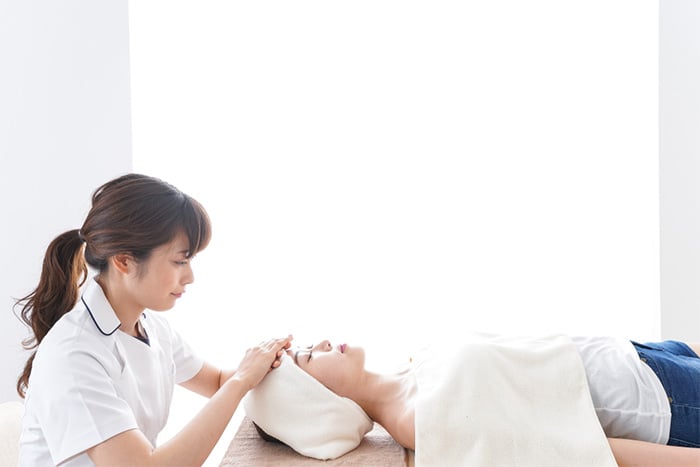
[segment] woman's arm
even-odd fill
[[[235,374],[235,370],[225,370],[219,369],[210,364],[205,362],[200,371],[191,379],[180,384],[182,387],[206,397],[211,398],[224,384],[229,379]],[[279,361],[275,359],[272,368],[279,366]]]
[[[172,439],[155,449],[139,430],[130,430],[119,434],[88,450],[87,453],[96,465],[165,466],[198,466],[203,464],[224,431],[240,402],[247,392],[260,382],[267,373],[274,366],[281,351],[290,345],[291,337],[271,340],[257,347],[249,349],[235,372],[220,372],[208,364],[191,380],[182,385],[205,395],[211,394],[210,400],[195,417]],[[221,381],[219,389],[214,391],[215,381]]]
[[[609,443],[619,467],[696,467],[700,466],[700,448],[691,448],[663,445],[640,441],[615,438],[608,438]]]

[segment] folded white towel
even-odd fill
[[[373,423],[360,406],[350,399],[339,396],[331,391],[295,364],[292,358],[285,354],[281,360],[281,365],[266,376],[263,381],[247,394],[243,402],[246,413],[262,430],[283,442],[302,455],[323,460],[337,458],[357,447],[366,433],[372,429]]]
[[[416,364],[418,387],[415,416],[416,438],[415,465],[421,467],[473,466],[487,467],[612,467],[616,464],[605,435],[596,415],[580,355],[569,337],[561,335],[536,337],[500,336],[485,334],[474,334],[453,345],[446,343],[424,353]]]

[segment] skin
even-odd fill
[[[693,344],[688,344],[695,353],[700,356],[700,343],[695,343]]]
[[[394,374],[381,374],[368,371],[364,368],[365,354],[361,347],[354,347],[344,344],[334,346],[327,340],[306,349],[287,350],[288,354],[295,359],[297,365],[330,389],[340,395],[351,399],[358,403],[372,419],[384,427],[397,442],[406,448],[415,449],[415,417],[414,400],[417,389],[417,384],[412,372],[407,370]],[[670,446],[634,440],[607,438],[617,463],[621,467],[700,467],[700,449]],[[690,344],[691,348],[700,355],[700,344]]]
[[[279,359],[284,351],[290,347],[292,336],[268,340],[248,349],[236,369],[223,370],[206,363],[194,377],[181,385],[186,388],[211,399],[198,414],[172,439],[156,448],[152,446],[141,431],[137,429],[125,431],[89,449],[87,453],[96,465],[128,465],[137,466],[202,465],[224,431],[238,405],[247,392],[258,384],[268,372],[280,365]],[[111,257],[107,271],[96,279],[121,322],[120,331],[133,336],[139,336],[137,322],[144,310],[165,311],[172,308],[185,291],[186,287],[194,281],[191,263],[192,258],[187,258],[188,241],[184,234],[179,234],[170,242],[154,250],[146,262],[138,263],[128,255],[118,255]]]

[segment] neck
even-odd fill
[[[95,279],[102,289],[107,299],[119,320],[121,324],[119,328],[124,333],[134,336],[140,336],[137,326],[137,322],[144,310],[136,304],[132,303],[128,300],[129,295],[122,290],[121,283],[106,276],[99,275]]]
[[[412,371],[406,370],[399,373],[389,374],[382,374],[365,371],[362,383],[354,385],[355,393],[348,396],[361,406],[372,419],[384,427],[395,440],[405,447],[413,449],[415,442],[414,411],[414,398],[416,391],[416,382]]]

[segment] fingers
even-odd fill
[[[293,337],[291,334],[286,337],[282,338],[269,339],[249,348],[246,352],[238,367],[234,373],[236,379],[245,383],[248,389],[252,389],[272,370],[279,367],[286,349],[290,347]]]
[[[266,341],[261,341],[258,347],[262,347],[268,350],[274,349],[279,350],[289,348],[293,339],[293,337],[290,333],[287,337],[270,339]]]
[[[293,339],[293,337],[290,333],[287,337],[280,339],[276,339],[275,347],[276,347],[277,354],[279,355],[283,354],[285,350],[291,347],[291,343]]]
[[[270,366],[271,369],[278,368],[281,364],[281,359],[285,352],[285,350],[289,348],[294,337],[291,334],[287,336],[288,337],[271,339],[260,344],[260,347],[264,349],[265,351],[274,353],[274,358]]]

